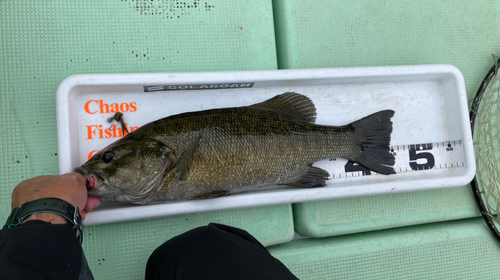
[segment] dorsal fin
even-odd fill
[[[249,107],[260,109],[277,111],[281,112],[297,117],[301,118],[308,122],[313,123],[316,121],[316,110],[315,106],[311,100],[307,97],[303,95],[293,92],[287,92],[280,95],[278,95],[266,101],[252,105]]]

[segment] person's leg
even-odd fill
[[[211,223],[207,226],[197,228],[175,237],[166,242],[155,250],[149,258],[146,269],[146,280],[171,279],[297,279],[280,261],[273,257],[261,243],[244,230],[224,225]]]

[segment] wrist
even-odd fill
[[[64,219],[75,226],[73,227],[77,232],[77,236],[81,245],[83,239],[82,232],[83,228],[82,219],[78,208],[63,200],[56,198],[44,198],[25,203],[19,208],[14,208],[9,216],[5,225],[3,228],[7,229],[15,227],[24,222],[31,220],[40,220],[55,224],[63,224],[63,222],[60,218]]]
[[[70,224],[70,222],[66,219],[60,215],[53,213],[35,213],[25,218],[21,223],[22,224],[23,224],[28,221],[36,220],[48,222],[52,224]]]

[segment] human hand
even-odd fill
[[[52,175],[40,176],[26,180],[17,185],[12,194],[12,209],[19,208],[25,203],[43,198],[58,198],[68,202],[74,206],[79,208],[83,220],[85,220],[86,214],[100,205],[100,200],[96,197],[87,197],[87,179],[81,174],[74,172],[58,176]],[[66,219],[59,215],[51,213],[37,213],[28,217],[23,221],[34,220],[42,220],[56,224],[69,223]]]

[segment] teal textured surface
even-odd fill
[[[293,205],[295,230],[305,236],[323,237],[390,228],[415,224],[435,222],[446,220],[467,218],[480,215],[468,186],[451,191],[447,189],[410,193],[405,193],[366,197],[359,197],[344,199],[320,201]],[[442,197],[446,197],[444,203]]]
[[[498,264],[500,260],[500,249],[495,239],[485,225],[481,218],[474,218],[458,221],[446,222],[373,232],[355,234],[337,237],[303,240],[275,246],[269,248],[272,254],[289,267],[292,272],[300,279],[416,279],[498,279],[500,275]]]
[[[147,260],[153,251],[165,241],[190,229],[206,225],[211,222],[226,224],[244,229],[266,246],[288,242],[292,240],[294,232],[290,205],[276,206],[202,213],[174,216],[154,219],[86,227],[84,231],[85,241],[83,245],[88,261],[95,276],[104,279],[142,279]]]
[[[70,75],[85,73],[130,73],[277,69],[277,60],[271,1],[259,0],[249,2],[216,0],[198,1],[183,4],[170,0],[139,1],[115,0],[68,1],[0,0],[0,177],[0,219],[5,220],[10,212],[11,191],[21,180],[44,174],[58,174],[57,157],[55,93],[60,82]],[[339,67],[437,63],[452,63],[464,73],[469,99],[473,96],[482,78],[493,62],[489,53],[499,53],[500,34],[498,1],[399,1],[365,0],[357,2],[336,1],[274,0],[279,62],[281,68]],[[325,238],[303,240],[270,247],[270,251],[302,279],[496,279],[500,278],[498,245],[479,218]],[[84,229],[84,250],[96,279],[141,279],[150,253],[165,240],[187,230],[213,222],[225,223],[245,229],[267,246],[291,241],[293,233],[291,205],[275,206],[184,215],[88,227]],[[478,216],[471,192],[468,186],[454,189],[297,204],[293,206],[296,230],[310,236],[327,236]]]
[[[234,2],[217,0],[178,2],[169,0],[139,1],[116,0],[66,1],[0,0],[0,120],[2,124],[0,132],[0,220],[5,221],[10,212],[11,192],[18,183],[25,179],[44,174],[58,174],[58,163],[56,131],[55,93],[60,82],[74,74],[97,73],[128,73],[257,70],[277,69],[277,63],[271,1]],[[96,279],[142,279],[146,259],[155,247],[176,234],[213,221],[235,225],[249,231],[266,245],[289,241],[294,236],[290,204],[277,206],[215,212],[89,227],[84,228],[84,249]]]
[[[295,0],[291,1],[275,0],[273,4],[275,17],[279,68],[303,68],[344,67],[447,63],[457,66],[464,75],[468,99],[472,99],[486,73],[493,63],[491,53],[499,53],[500,39],[498,1],[430,1],[396,1],[368,0],[352,2],[340,1],[319,1]],[[296,230],[303,235],[316,236],[329,236],[416,224],[479,216],[469,185],[459,188],[374,197],[363,197],[343,200],[314,202],[293,205]]]

